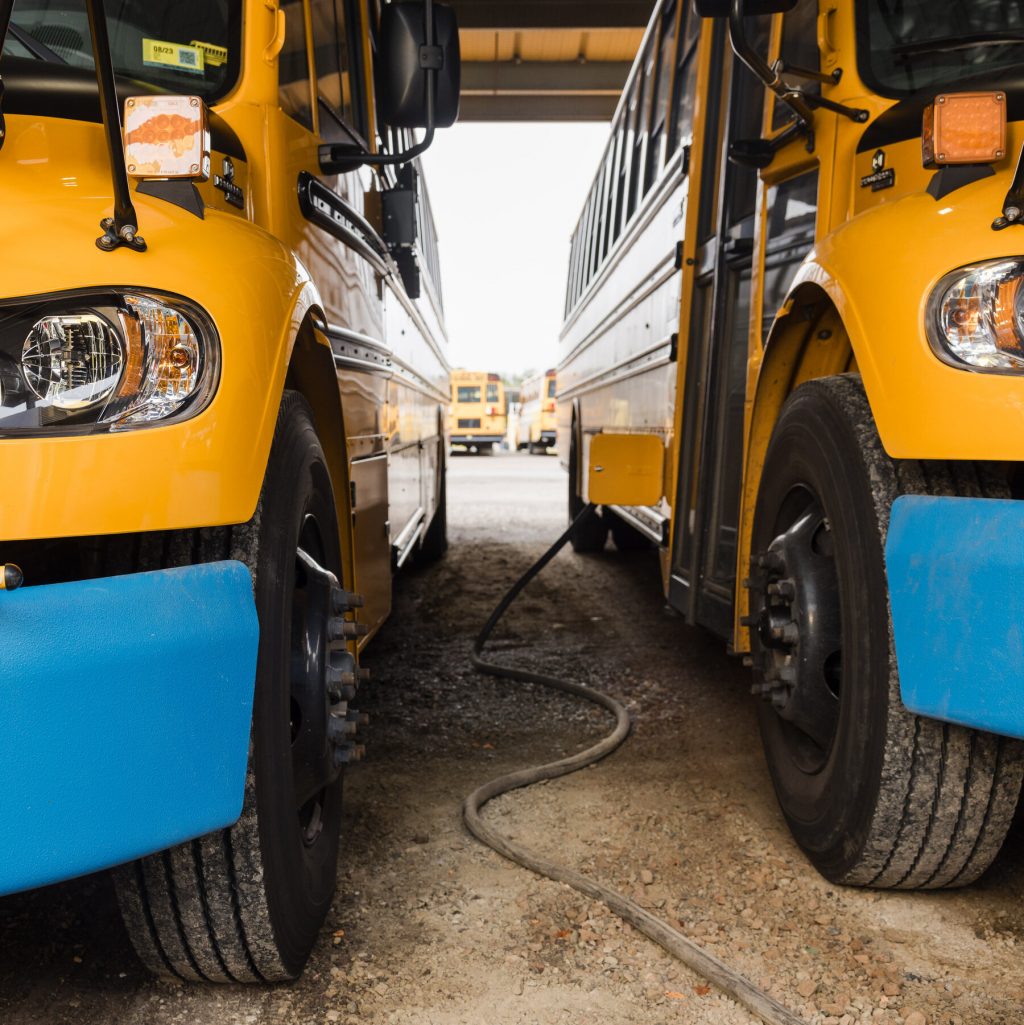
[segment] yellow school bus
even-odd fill
[[[762,741],[779,804],[796,840],[824,876],[841,884],[928,889],[969,884],[992,862],[1010,825],[1024,770],[1024,652],[1017,639],[1022,614],[1024,410],[1024,116],[1018,84],[1024,56],[1013,4],[864,0],[663,0],[657,5],[614,119],[608,145],[574,234],[559,369],[559,432],[568,467],[570,514],[591,500],[601,511],[576,529],[576,550],[600,549],[618,524],[659,549],[663,592],[686,619],[717,634],[750,664]]]
[[[0,5],[0,196],[4,269],[0,284],[0,467],[8,485],[0,502],[0,666],[4,692],[0,740],[0,894],[113,866],[122,915],[141,960],[159,974],[194,980],[261,982],[294,978],[302,970],[335,891],[343,768],[362,754],[358,656],[390,611],[392,571],[412,556],[437,557],[445,547],[444,478],[449,375],[432,218],[415,158],[458,109],[458,45],[453,14],[441,4],[311,0],[211,0],[170,4],[91,0],[16,0]]]
[[[507,408],[504,385],[498,373],[457,369],[452,372],[451,379],[450,434],[452,444],[464,446],[473,452],[492,454],[495,446],[505,441],[507,429]]]
[[[557,376],[554,368],[543,373],[534,375],[524,380],[521,389],[521,398],[516,445],[517,449],[527,449],[531,454],[535,452],[543,453],[555,445],[557,436],[557,414],[556,410]]]

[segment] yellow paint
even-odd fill
[[[925,331],[928,299],[938,281],[959,266],[992,259],[1018,258],[1023,249],[1019,227],[995,233],[990,226],[1002,207],[1024,139],[1024,121],[1008,123],[1005,155],[992,164],[995,174],[936,200],[925,191],[935,172],[922,166],[920,134],[884,146],[885,167],[895,169],[895,186],[875,191],[860,184],[873,170],[874,147],[857,152],[866,125],[823,109],[815,111],[813,147],[799,137],[779,150],[758,181],[753,226],[753,272],[747,330],[743,449],[724,456],[742,465],[732,645],[746,651],[750,641],[740,619],[747,611],[742,581],[748,574],[752,521],[767,444],[786,398],[805,381],[846,372],[860,373],[885,451],[899,459],[1024,461],[1024,375],[977,372],[945,365],[931,349]],[[664,488],[651,505],[669,519],[670,542],[662,554],[663,580],[668,594],[673,564],[714,495],[705,490],[713,467],[703,467],[708,380],[689,393],[686,386],[704,342],[705,323],[694,324],[699,307],[698,280],[706,277],[714,255],[705,241],[717,222],[727,88],[717,123],[709,123],[708,96],[731,78],[728,45],[725,68],[712,68],[712,21],[704,21],[699,39],[689,175],[659,195],[659,179],[598,261],[597,269],[581,292],[572,293],[559,364],[559,441],[564,459],[572,429],[578,431],[590,500],[603,502],[595,450],[610,433],[644,434],[665,447]],[[814,243],[779,310],[768,308],[765,271],[769,189],[811,170],[818,172],[818,193]],[[817,35],[823,70],[843,69],[839,83],[822,86],[827,99],[867,110],[872,122],[896,102],[872,91],[859,75],[853,0],[830,0],[818,4]],[[658,286],[670,278],[678,289],[678,320],[669,328],[661,325]],[[680,243],[681,269],[663,271],[665,256],[666,195],[670,200],[674,241]],[[664,330],[677,330],[676,363],[665,368],[654,357]],[[608,207],[587,203],[577,234],[586,234],[596,219],[603,228]],[[773,17],[767,56],[770,64],[779,54],[784,16]],[[774,99],[764,95],[761,136],[771,136]],[[692,468],[694,487],[684,494],[678,477],[684,463]],[[712,206],[711,229],[701,234],[700,205]],[[729,339],[711,340],[719,360],[727,360]],[[609,504],[638,505],[639,499],[608,498]],[[775,315],[766,344],[761,326]]]
[[[600,433],[591,439],[588,468],[588,498],[593,504],[635,506],[654,506],[663,495],[665,450],[661,440],[656,435]]]
[[[329,467],[336,499],[346,584],[368,595],[361,619],[375,631],[390,608],[392,539],[419,505],[432,517],[438,496],[438,469],[443,458],[449,387],[442,316],[427,280],[424,299],[413,305],[392,276],[380,277],[362,258],[302,218],[295,186],[300,169],[317,173],[318,136],[285,115],[278,103],[277,58],[283,43],[283,14],[273,0],[245,0],[240,79],[214,111],[235,130],[248,159],[233,157],[234,181],[244,192],[244,210],[230,205],[212,179],[197,186],[207,208],[202,219],[166,201],[132,193],[147,252],[101,252],[95,245],[100,219],[113,213],[109,165],[102,125],[45,116],[9,114],[0,167],[0,203],[5,211],[0,243],[6,253],[1,298],[116,287],[181,295],[205,310],[216,328],[222,354],[216,395],[200,414],[179,423],[103,434],[0,439],[0,468],[9,485],[0,496],[0,542],[232,525],[252,517],[262,486],[282,392],[286,386],[301,391],[309,403]],[[392,359],[391,368],[376,374],[336,366],[322,323],[338,325],[376,340]],[[376,176],[366,171],[324,180],[359,211]],[[368,483],[353,516],[351,483],[358,477]],[[216,47],[197,41],[191,49],[214,62]],[[212,152],[212,175],[223,173],[225,153]],[[372,105],[372,68],[366,78]],[[370,53],[364,17],[364,52]]]

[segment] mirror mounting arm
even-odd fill
[[[1,56],[13,10],[14,0],[0,0],[0,54]],[[2,149],[6,135],[6,127],[2,107],[4,88],[2,79],[0,79],[0,149]]]
[[[138,252],[145,251],[146,243],[138,233],[138,218],[132,201],[126,167],[120,110],[103,0],[84,0],[90,29],[102,121],[107,144],[114,200],[112,218],[104,218],[99,224],[104,233],[96,241],[96,246],[107,253],[123,246]]]
[[[424,7],[425,24],[424,31],[424,43],[419,50],[419,63],[426,76],[426,93],[425,97],[426,121],[425,134],[421,141],[403,152],[395,154],[367,154],[360,159],[362,164],[373,166],[385,166],[407,163],[427,150],[433,142],[435,131],[435,107],[438,77],[438,73],[443,66],[444,55],[442,49],[435,44],[434,29],[433,0],[425,0]]]
[[[795,113],[798,125],[809,134],[813,128],[813,111],[806,101],[804,94],[790,89],[782,80],[780,74],[772,67],[754,50],[746,36],[744,20],[746,16],[744,10],[744,0],[732,0],[729,16],[729,33],[731,46],[737,56],[765,85],[773,93]]]

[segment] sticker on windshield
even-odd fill
[[[203,53],[206,65],[213,67],[219,67],[227,63],[228,59],[228,48],[199,40],[192,40],[190,45]]]
[[[178,71],[199,74],[205,73],[205,52],[197,46],[143,38],[143,63],[149,66],[169,68]]]

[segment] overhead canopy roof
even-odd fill
[[[452,0],[459,19],[463,65],[460,121],[497,121],[606,120],[611,117],[655,4],[652,0]]]

